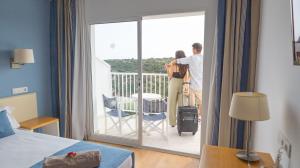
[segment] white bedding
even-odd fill
[[[29,131],[19,130],[15,130],[16,134],[14,135],[3,138],[0,139],[0,168],[27,168],[32,166],[46,157],[51,155],[78,142],[80,141],[75,140],[57,137],[43,134],[35,133]],[[130,157],[124,161],[120,168],[132,168],[132,158]]]

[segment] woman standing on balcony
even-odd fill
[[[170,63],[165,65],[165,68],[167,72],[169,78],[168,93],[168,100],[167,111],[169,115],[169,123],[173,128],[176,124],[176,111],[177,105],[181,106],[183,102],[182,97],[183,99],[183,85],[185,82],[189,82],[188,67],[188,65]],[[175,52],[175,58],[178,59],[186,57],[184,52],[180,50]]]

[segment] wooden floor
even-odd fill
[[[107,145],[115,146],[133,151],[135,154],[135,162],[136,168],[198,168],[199,166],[199,159],[170,154],[158,152],[150,150],[134,148],[125,146],[118,145],[106,144]]]

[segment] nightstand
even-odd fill
[[[59,136],[60,132],[59,131],[59,119],[51,117],[37,117],[39,118],[34,118],[20,123],[20,128],[28,130],[33,131],[36,129],[41,129],[43,133],[56,136]]]
[[[248,166],[247,162],[241,160],[236,157],[236,152],[239,150],[237,149],[222,147],[212,146],[208,145],[204,145],[203,148],[201,156],[200,164],[200,168],[248,168]],[[273,167],[274,163],[272,158],[270,154],[266,153],[257,152],[261,159],[261,161],[257,162],[251,163],[251,168],[269,167]]]

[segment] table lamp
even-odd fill
[[[250,152],[250,148],[251,130],[251,125],[253,121],[262,121],[267,120],[270,118],[267,100],[267,96],[265,94],[256,92],[236,92],[238,93],[234,93],[232,99],[229,114],[229,116],[236,119],[243,120],[247,122],[247,127],[248,131],[247,142],[246,151],[239,151],[236,155],[239,159],[252,162],[252,161],[256,161],[260,160],[259,156],[254,152]]]

